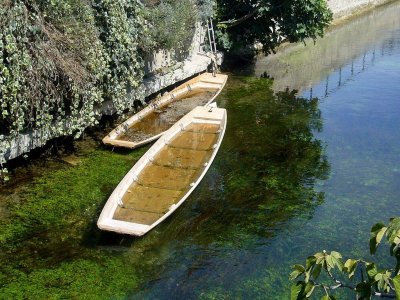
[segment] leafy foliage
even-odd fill
[[[111,99],[118,113],[132,105],[134,99],[130,99],[131,102],[127,101],[127,90],[135,90],[138,92],[136,97],[143,98],[143,95],[137,90],[142,80],[142,60],[138,52],[139,36],[144,27],[144,20],[141,14],[141,5],[139,0],[122,1],[106,0],[95,0],[94,7],[97,12],[97,22],[100,29],[100,39],[105,50],[108,69],[107,68],[103,83],[104,99]]]
[[[317,253],[307,258],[305,266],[301,265],[293,265],[293,271],[290,275],[290,280],[295,280],[301,276],[302,280],[296,282],[292,287],[291,299],[306,299],[310,298],[316,288],[322,289],[325,294],[325,299],[335,299],[331,292],[338,288],[346,288],[354,291],[357,295],[357,299],[370,299],[374,296],[386,297],[400,299],[400,217],[390,219],[388,226],[381,223],[376,224],[371,228],[370,249],[370,253],[375,254],[378,246],[385,236],[390,245],[390,255],[396,259],[396,265],[394,269],[380,269],[375,263],[365,261],[361,259],[348,259],[343,263],[342,256],[340,253],[333,251],[329,253],[325,251]],[[350,280],[355,278],[358,282],[351,284],[346,283],[337,279],[334,272],[347,276]],[[334,282],[334,285],[318,282],[322,276],[320,276],[322,270],[327,274],[329,279]],[[357,272],[360,274],[358,277]]]
[[[138,88],[142,77],[141,59],[138,55],[137,45],[140,32],[144,22],[141,16],[141,3],[135,0],[101,1],[90,2],[83,0],[62,0],[11,1],[7,0],[0,3],[0,122],[1,128],[0,143],[27,130],[36,129],[42,130],[44,142],[51,133],[62,135],[79,135],[87,126],[95,124],[99,113],[98,106],[105,100],[111,100],[118,112],[127,107],[130,103],[125,100],[127,88]]]
[[[257,43],[261,43],[264,51],[270,52],[284,40],[291,42],[303,41],[307,38],[315,38],[323,35],[324,29],[332,19],[332,14],[329,9],[325,0],[292,0],[288,1],[268,0],[248,0],[244,1],[232,0],[218,0],[217,16],[220,22],[218,35],[221,40],[221,44],[225,47],[236,49],[245,47]]]
[[[166,0],[168,1],[163,1],[158,5],[152,6],[145,9],[145,16],[148,23],[148,28],[147,35],[143,38],[144,42],[143,47],[147,52],[160,49],[169,50],[182,51],[187,50],[193,36],[195,25],[197,18],[196,10],[194,8],[195,4],[193,0],[176,0],[178,1]]]
[[[153,5],[146,7],[138,0],[31,0],[4,0],[0,4],[0,157],[4,157],[2,151],[7,148],[7,143],[14,137],[29,130],[40,130],[43,142],[47,141],[51,136],[70,135],[79,136],[86,127],[96,124],[101,112],[100,107],[104,101],[110,101],[118,114],[131,106],[135,100],[144,98],[141,85],[143,77],[143,58],[146,54],[159,49],[173,50],[180,52],[188,50],[196,23],[203,15],[212,13],[212,1],[181,0],[177,1],[153,1]]]

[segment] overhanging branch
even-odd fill
[[[238,19],[231,20],[218,22],[218,24],[222,24],[227,26],[228,28],[236,26],[242,23],[253,16],[258,12],[258,8],[256,9],[242,17],[241,17]]]

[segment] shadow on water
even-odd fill
[[[222,146],[214,164],[202,183],[184,205],[164,223],[143,238],[137,238],[102,232],[97,229],[96,220],[105,202],[115,186],[125,173],[146,150],[110,152],[93,143],[90,150],[86,149],[78,165],[49,170],[43,169],[43,174],[15,189],[6,191],[18,201],[7,201],[8,217],[0,221],[1,232],[0,239],[0,288],[5,296],[23,296],[33,291],[37,297],[44,297],[50,293],[63,297],[70,297],[77,293],[89,297],[109,298],[128,293],[142,297],[195,296],[193,288],[203,278],[215,278],[213,262],[224,268],[217,271],[226,278],[235,272],[232,267],[226,268],[225,261],[228,257],[266,243],[293,217],[310,217],[315,207],[323,202],[324,196],[314,188],[314,181],[328,177],[329,167],[321,142],[313,137],[314,132],[321,130],[322,124],[317,98],[309,99],[296,97],[295,91],[286,91],[274,94],[271,88],[272,80],[238,77],[230,80],[220,102],[229,110],[228,129]],[[105,286],[109,286],[107,292],[102,292]],[[91,273],[85,277],[82,272]]]
[[[229,112],[228,128],[222,146],[214,164],[202,184],[181,210],[163,224],[156,231],[164,241],[168,241],[170,253],[169,258],[161,261],[159,267],[163,269],[162,276],[155,281],[149,280],[133,294],[132,298],[196,298],[204,291],[212,290],[212,286],[223,283],[227,289],[230,281],[245,277],[257,268],[257,261],[246,262],[246,266],[242,265],[243,256],[248,252],[258,252],[258,248],[266,244],[284,229],[291,230],[288,221],[293,218],[311,218],[315,207],[324,202],[324,194],[315,189],[315,181],[326,179],[329,173],[329,166],[322,143],[314,137],[314,133],[322,129],[322,122],[317,99],[308,99],[296,97],[296,91],[285,91],[274,94],[271,89],[272,80],[244,77],[236,77],[230,80],[226,89],[220,99]]]

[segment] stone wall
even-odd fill
[[[145,79],[142,87],[145,91],[145,97],[154,93],[178,82],[186,79],[198,73],[205,71],[211,63],[211,56],[203,51],[203,46],[206,29],[199,24],[196,24],[191,44],[187,53],[180,61],[173,60],[171,53],[161,51],[154,54],[152,58],[148,59],[145,64],[145,69],[148,74]],[[0,148],[4,154],[0,156],[0,162],[10,160],[41,146],[45,145],[47,141],[61,136],[58,132],[54,132],[51,128],[44,128],[28,132],[20,135],[9,143],[0,141]],[[115,111],[111,103],[104,103],[100,109],[103,114],[109,115],[114,113]],[[135,91],[131,91],[126,94],[129,99]],[[133,102],[128,99],[128,103]]]
[[[366,9],[386,3],[393,1],[394,0],[327,0],[328,4],[334,15],[334,19],[350,16],[353,14],[360,12]]]

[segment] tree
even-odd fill
[[[375,255],[378,246],[385,236],[390,245],[390,255],[396,259],[396,266],[392,269],[380,269],[375,263],[365,261],[361,259],[348,259],[343,263],[342,256],[339,252],[333,251],[329,253],[326,251],[319,252],[307,258],[305,266],[297,264],[292,267],[293,271],[290,275],[290,279],[294,280],[300,277],[303,279],[298,281],[292,286],[291,295],[291,299],[301,300],[310,298],[317,288],[321,289],[325,295],[321,298],[325,300],[336,299],[331,293],[339,288],[345,288],[354,292],[358,299],[370,299],[374,296],[379,297],[400,299],[400,217],[392,218],[387,226],[382,223],[375,224],[371,229],[370,242],[370,254]],[[345,282],[338,279],[337,274],[345,275],[350,280],[355,279],[356,282]],[[329,284],[320,282],[324,277],[321,272],[325,273],[326,277],[334,284]]]
[[[332,14],[327,5],[326,0],[235,0],[218,0],[217,15],[219,21],[217,34],[221,42],[225,48],[240,48],[257,43],[261,43],[265,52],[270,52],[283,41],[296,42],[303,41],[307,38],[311,38],[315,40],[318,36],[322,36],[324,32],[324,28],[328,25],[332,19]]]

